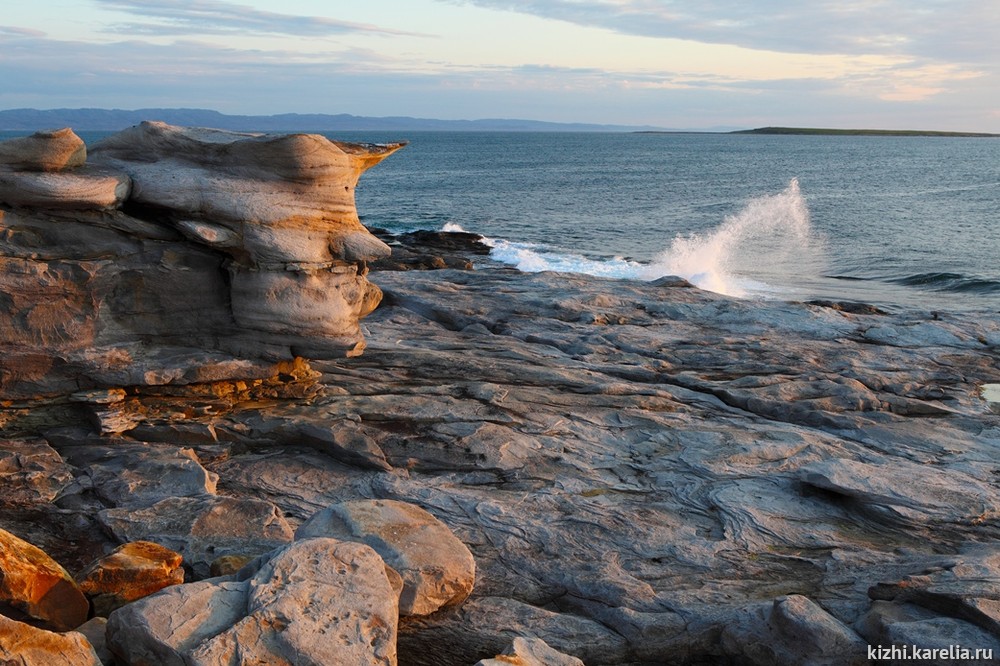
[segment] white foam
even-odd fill
[[[668,275],[681,277],[706,290],[738,297],[780,295],[806,273],[811,276],[820,275],[825,252],[823,240],[812,230],[809,213],[796,178],[781,193],[753,198],[735,215],[727,216],[719,226],[706,232],[677,237],[650,263],[646,264],[617,257],[610,259],[593,259],[577,254],[555,252],[533,243],[484,238],[484,243],[492,248],[490,255],[493,260],[512,265],[525,272],[557,271],[624,279],[654,280]],[[443,231],[465,231],[458,224],[447,223]]]

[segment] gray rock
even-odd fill
[[[799,470],[800,478],[810,485],[850,497],[862,503],[888,507],[908,520],[921,521],[928,519],[961,523],[977,521],[1000,511],[1000,493],[990,486],[959,472],[947,470],[935,470],[905,461],[897,460],[888,465],[874,465],[852,460],[832,459],[809,464]]]
[[[109,440],[107,445],[76,446],[63,449],[66,459],[79,469],[78,483],[89,488],[110,507],[143,508],[172,497],[195,497],[215,495],[218,478],[203,467],[192,449],[172,446]]]
[[[43,440],[0,440],[0,482],[4,489],[0,502],[6,505],[30,505],[53,501],[60,493],[72,483],[73,477],[71,469],[54,449]]]
[[[370,546],[402,577],[403,585],[398,611],[403,615],[427,615],[445,606],[461,603],[470,595],[475,582],[475,560],[465,545],[459,541],[447,526],[419,506],[392,500],[359,500],[333,505],[311,517],[295,531],[296,539],[322,536],[365,543]]]
[[[107,626],[108,647],[114,655],[129,664],[137,666],[187,666],[185,656],[204,642],[220,634],[245,616],[247,599],[246,585],[242,583],[204,581],[169,587],[156,594],[120,608],[110,615]]]
[[[800,594],[775,599],[772,603],[749,607],[726,626],[722,633],[722,645],[728,654],[744,663],[765,665],[812,666],[867,663],[867,645],[861,637],[812,601]]]
[[[148,507],[136,509],[124,508],[107,509],[100,512],[98,519],[120,541],[152,541],[182,554],[186,565],[191,567],[197,579],[209,576],[211,562],[224,554],[255,555],[267,552],[292,539],[293,532],[285,519],[273,504],[260,500],[207,496],[203,497],[175,497],[162,500]]]
[[[241,663],[396,664],[396,598],[380,557],[365,545],[326,539],[306,539],[273,551],[249,578],[239,582],[217,579],[173,587],[120,609],[109,618],[108,633],[111,651],[131,664],[198,665],[209,666],[228,662],[238,653]]]

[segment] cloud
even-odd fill
[[[418,36],[414,33],[389,29],[369,24],[354,23],[325,17],[292,15],[260,10],[249,6],[216,0],[94,0],[108,10],[115,10],[146,18],[151,20],[111,25],[108,31],[132,35],[175,35],[244,33],[286,35],[302,37],[322,37],[358,33],[395,36]]]
[[[12,26],[0,26],[0,39],[13,38],[36,37],[44,37],[45,33],[42,31]]]
[[[871,54],[906,54],[949,59],[979,61],[1000,55],[1000,14],[995,5],[977,0],[821,0],[793,3],[783,0],[703,0],[698,3],[678,0],[444,0],[449,2],[533,15],[632,35],[689,40],[782,52],[854,55]]]

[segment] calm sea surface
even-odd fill
[[[623,279],[647,279],[678,273],[703,287],[748,298],[847,299],[893,306],[1000,311],[1000,139],[920,137],[779,136],[706,134],[419,133],[384,135],[347,133],[334,138],[371,141],[409,139],[411,144],[365,174],[358,187],[358,207],[366,224],[396,230],[458,228],[487,236],[494,245],[493,258],[529,270],[577,271]]]
[[[619,279],[652,279],[667,274],[682,275],[704,288],[748,298],[857,300],[892,307],[944,308],[954,310],[1000,310],[1000,138],[781,136],[713,134],[364,132],[330,135],[347,141],[410,141],[410,145],[363,175],[357,191],[358,208],[365,224],[396,230],[458,228],[485,235],[494,246],[492,259],[530,270],[583,272]],[[89,143],[109,133],[80,133]]]

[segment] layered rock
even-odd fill
[[[88,157],[81,141],[67,129],[0,143],[0,349],[6,360],[0,374],[0,397],[17,399],[62,395],[99,388],[150,387],[232,381],[260,381],[287,372],[283,366],[302,354],[325,357],[359,353],[364,344],[358,321],[376,307],[382,293],[365,279],[367,260],[389,254],[389,249],[361,226],[354,205],[354,189],[361,173],[403,145],[340,144],[315,135],[265,136],[179,128],[157,123],[144,123],[93,146]],[[97,415],[111,433],[136,424]],[[110,403],[99,403],[95,410],[104,415]]]

